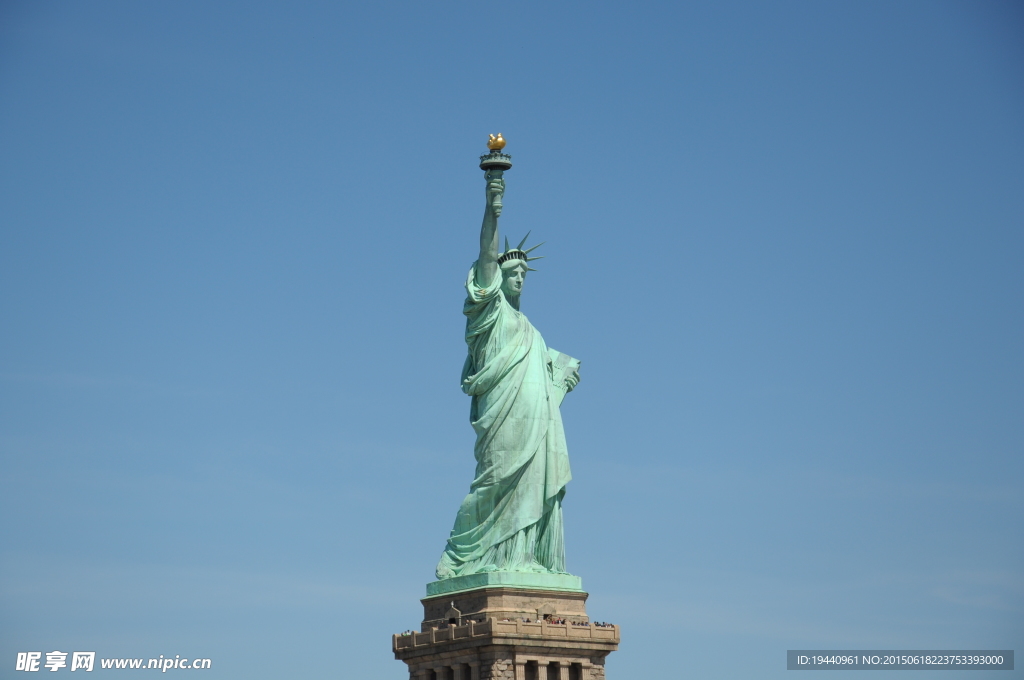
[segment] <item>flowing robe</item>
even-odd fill
[[[477,436],[475,447],[476,471],[470,490],[459,509],[451,535],[435,572],[439,579],[489,571],[522,571],[565,574],[561,501],[571,476],[559,405],[565,391],[555,384],[549,351],[540,333],[504,298],[500,268],[487,288],[477,286],[473,265],[466,284],[468,296],[464,306],[468,355],[462,374],[462,391],[472,396],[471,421]]]

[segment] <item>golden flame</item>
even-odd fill
[[[493,133],[489,135],[489,140],[487,143],[488,148],[493,151],[499,151],[505,147],[506,142],[501,133],[499,132],[496,137]]]

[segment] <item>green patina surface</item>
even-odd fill
[[[490,586],[516,587],[543,590],[554,590],[583,592],[580,577],[567,574],[550,574],[519,572],[491,572],[459,576],[428,583],[426,589],[427,596],[453,593]]]
[[[563,535],[562,500],[571,477],[567,447],[559,408],[563,398],[579,383],[579,361],[547,347],[543,338],[520,310],[520,298],[531,258],[522,243],[499,252],[498,222],[505,186],[501,173],[511,167],[511,156],[493,155],[482,158],[481,167],[487,171],[485,210],[480,236],[480,254],[467,276],[465,309],[468,353],[462,375],[462,390],[472,398],[470,419],[477,436],[475,447],[476,470],[469,492],[460,506],[454,526],[436,570],[438,581],[428,585],[428,595],[489,585],[572,590],[581,590],[580,578],[566,574]]]

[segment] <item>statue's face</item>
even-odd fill
[[[521,293],[525,277],[527,272],[526,264],[516,260],[516,264],[511,264],[507,269],[502,267],[502,274],[503,278],[502,285],[502,291],[506,297],[518,297]]]

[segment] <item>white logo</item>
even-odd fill
[[[20,652],[17,654],[16,671],[39,671],[39,661],[42,655],[42,652]]]
[[[69,653],[56,651],[46,653],[46,668],[55,673],[60,668],[66,667],[66,660]]]

